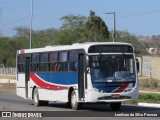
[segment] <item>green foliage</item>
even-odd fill
[[[10,52],[8,50],[9,42],[9,38],[5,37],[1,37],[3,38],[0,38],[0,44],[1,42],[0,47],[0,61],[3,65],[4,67],[6,65],[7,61],[8,60],[10,56]]]
[[[81,29],[81,28],[85,23],[87,19],[85,16],[77,15],[69,14],[71,15],[63,16],[61,19],[63,22],[61,29],[64,29],[62,30],[67,29],[74,30]]]
[[[34,34],[32,36],[32,48],[37,48],[44,47],[50,45],[52,45],[53,44],[56,37],[58,33],[58,30],[57,30],[53,28],[49,29],[37,31],[34,31]]]
[[[108,28],[105,23],[99,16],[95,15],[95,12],[94,11],[90,11],[90,15],[88,20],[86,24],[86,30],[85,34],[86,33],[85,35],[87,40],[94,42],[97,41],[107,41],[107,40],[109,37],[109,33]]]
[[[157,79],[149,78],[151,79],[147,79],[143,81],[143,86],[141,87],[146,88],[150,88],[155,89],[159,87],[158,82],[158,80]]]
[[[155,89],[158,88],[159,84],[158,86],[158,80],[154,79],[153,78],[150,82],[150,84],[151,88]]]
[[[90,42],[103,41],[107,41],[107,40],[109,37],[109,33],[108,28],[105,23],[99,16],[95,15],[95,13],[96,12],[90,11],[90,15],[88,21],[86,17],[78,15],[77,16],[72,14],[70,15],[65,16],[60,19],[64,22],[63,23],[61,29],[57,35],[55,40],[54,43],[55,44],[71,44],[77,42]]]
[[[144,80],[143,83],[143,88],[149,88],[150,86],[149,80],[147,79],[148,80]]]
[[[74,43],[76,39],[77,41],[78,37],[78,36],[75,35],[77,34],[72,31],[66,30],[61,30],[63,31],[59,32],[55,38],[54,43],[54,45],[68,45]]]
[[[144,93],[146,94],[139,94],[139,98],[138,101],[141,102],[154,103],[160,103],[160,95],[158,94],[148,93]]]

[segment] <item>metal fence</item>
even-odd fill
[[[0,68],[0,74],[16,74],[16,68],[12,67],[9,67],[5,68]]]

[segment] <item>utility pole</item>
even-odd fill
[[[113,28],[113,33],[112,38],[113,36],[113,42],[115,42],[115,38],[116,26],[116,13],[114,12],[109,12],[104,14],[113,14],[114,15]]]
[[[32,47],[32,26],[33,14],[33,0],[31,0],[31,10],[30,23],[30,50]]]
[[[2,0],[0,2],[0,37],[2,37]]]

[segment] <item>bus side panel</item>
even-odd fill
[[[68,89],[60,90],[50,90],[38,88],[40,89],[38,89],[39,93],[39,99],[42,100],[53,101],[68,102]]]
[[[16,83],[17,87],[16,92],[17,90],[17,95],[22,97],[25,98],[26,98],[26,90],[25,86],[26,88],[25,79],[25,74],[23,73],[24,74],[18,73],[17,76],[17,82]]]
[[[29,85],[31,89],[32,88],[37,87],[38,89],[39,96],[40,100],[57,101],[68,102],[68,90],[70,87],[77,88],[78,88],[78,73],[76,72],[59,72],[55,73],[57,72],[53,73],[30,73],[30,81]],[[29,91],[29,95],[33,94],[33,92],[32,94],[33,88],[32,91]]]

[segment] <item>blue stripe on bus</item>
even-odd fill
[[[56,72],[54,73],[36,73],[40,78],[47,82],[53,83],[56,84],[67,85],[78,84],[78,72]]]
[[[115,90],[116,89],[122,85],[119,83],[106,83],[108,84],[104,83],[93,83],[93,87],[99,90],[100,91],[107,92],[111,92]]]

